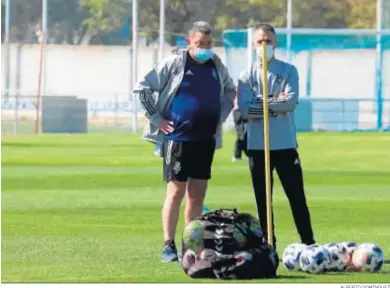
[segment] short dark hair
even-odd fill
[[[196,21],[198,22],[194,22],[191,29],[190,28],[189,35],[190,35],[194,32],[199,32],[206,35],[212,34],[212,27],[208,22],[202,21]]]
[[[256,31],[260,29],[265,31],[273,33],[275,36],[276,34],[275,28],[270,24],[266,23],[260,23],[256,25],[255,24],[254,31]]]

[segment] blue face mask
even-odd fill
[[[213,54],[213,53],[212,49],[210,49],[196,48],[195,53],[194,51],[194,56],[197,61],[201,62],[205,62],[212,58]]]

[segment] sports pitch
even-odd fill
[[[194,280],[187,277],[177,263],[161,264],[160,259],[162,244],[161,209],[165,192],[165,186],[161,175],[162,161],[153,154],[153,146],[139,139],[139,135],[123,134],[89,134],[75,135],[5,136],[2,141],[2,282],[221,282],[206,280]],[[311,275],[287,271],[281,264],[278,269],[279,279],[254,281],[259,282],[390,282],[390,133],[299,133],[299,149],[305,173],[306,194],[317,242],[323,244],[333,241],[375,242],[382,248],[385,256],[385,264],[379,273],[330,273],[326,275]],[[241,211],[257,214],[249,174],[247,162],[231,163],[234,134],[225,134],[224,148],[216,153],[206,204],[210,209],[236,207]],[[277,180],[274,192],[275,221],[279,256],[287,245],[299,241],[287,200]],[[182,213],[176,240],[179,244],[183,223]]]

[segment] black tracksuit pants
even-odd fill
[[[307,206],[304,189],[302,168],[300,162],[298,153],[296,149],[287,149],[285,150],[278,150],[270,151],[271,173],[271,187],[273,187],[273,182],[272,171],[276,169],[286,195],[289,201],[294,221],[302,242],[308,245],[315,243],[310,217],[309,210]],[[263,150],[248,150],[249,162],[253,187],[255,194],[259,218],[266,241],[267,239],[267,222],[266,199],[265,168],[265,158]],[[273,227],[274,235],[274,241],[273,246],[276,247],[275,229]]]
[[[234,157],[237,158],[242,158],[242,156],[243,152],[246,156],[248,155],[247,150],[247,136],[245,132],[245,135],[242,140],[238,135],[235,142],[234,151]]]
[[[234,151],[234,157],[237,158],[241,158],[243,153],[247,156],[248,156],[247,149],[247,133],[245,129],[245,126],[247,122],[242,116],[239,110],[234,110],[233,113],[234,124],[235,126],[237,137],[235,142]]]

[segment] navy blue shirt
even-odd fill
[[[187,59],[183,79],[177,92],[175,97],[172,102],[170,112],[170,119],[174,124],[174,132],[166,136],[166,139],[182,142],[189,141],[199,141],[212,140],[216,132],[219,123],[221,107],[220,98],[220,83],[217,71],[215,67],[214,62],[210,60],[202,64],[195,61],[187,53]]]

